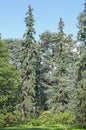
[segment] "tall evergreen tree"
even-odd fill
[[[73,89],[73,85],[71,80],[69,79],[72,79],[72,75],[71,77],[72,72],[71,69],[72,71],[72,66],[73,54],[71,50],[73,49],[73,41],[71,37],[72,36],[67,36],[63,31],[64,23],[61,17],[58,25],[58,27],[59,31],[57,35],[56,42],[54,46],[55,54],[53,58],[53,65],[54,63],[53,71],[51,76],[51,80],[50,95],[51,98],[49,99],[48,103],[50,106],[50,110],[51,108],[54,112],[58,112],[60,111],[64,112],[67,108],[68,109],[69,102],[71,97],[71,90]]]
[[[82,13],[81,12],[78,18],[79,23],[78,28],[79,29],[77,37],[78,38],[78,42],[80,42],[78,57],[79,59],[77,63],[77,69],[76,67],[77,77],[77,81],[76,79],[77,85],[76,83],[77,87],[77,100],[75,101],[77,101],[76,105],[77,103],[76,108],[76,117],[80,124],[81,123],[83,125],[85,125],[86,121],[86,0],[84,4],[85,7]]]
[[[44,105],[46,109],[43,110],[47,110],[48,109],[48,105],[47,100],[50,98],[49,91],[48,91],[51,85],[51,83],[50,79],[52,71],[53,65],[53,61],[52,61],[54,54],[54,48],[55,36],[57,35],[48,31],[46,31],[40,35],[40,47],[41,57],[42,71],[42,86],[44,95],[42,94],[43,95],[42,98],[44,96],[45,97],[44,102],[45,102]]]
[[[40,111],[43,111],[47,109],[46,101],[47,97],[45,93],[46,87],[45,75],[45,71],[42,60],[42,54],[40,48],[41,50],[40,46],[41,48],[40,43],[37,48],[37,54],[35,58],[36,58],[35,67],[35,89],[34,87],[35,91],[34,102],[35,103],[34,106],[35,110],[35,114],[36,116],[40,114]]]
[[[20,61],[21,61],[21,74],[22,82],[21,97],[20,106],[22,113],[23,116],[22,120],[23,120],[29,115],[31,117],[37,117],[40,112],[41,111],[46,109],[45,100],[46,102],[46,95],[44,93],[44,76],[44,68],[42,62],[42,55],[40,47],[41,47],[40,44],[36,44],[36,42],[34,36],[35,32],[34,25],[34,21],[35,23],[32,12],[33,10],[29,4],[28,8],[28,12],[27,10],[25,21],[26,25],[26,33],[24,34],[24,38],[22,46],[22,53],[23,51],[22,57]]]
[[[23,56],[21,60],[21,70],[22,86],[22,91],[21,89],[22,93],[21,98],[22,110],[23,120],[28,114],[30,117],[33,112],[34,101],[35,89],[34,91],[35,85],[35,66],[36,58],[35,60],[36,51],[36,47],[34,35],[35,34],[35,30],[33,26],[34,26],[34,21],[35,23],[32,12],[33,10],[29,4],[28,9],[28,11],[27,11],[25,19],[26,27],[26,33],[24,35],[24,41],[22,47],[23,45]]]
[[[39,44],[35,44],[35,37],[34,39],[35,30],[33,26],[34,26],[34,21],[35,23],[32,12],[33,10],[29,4],[27,15],[27,17],[25,19],[26,26],[27,28],[26,32],[24,36],[24,40],[23,47],[24,48],[23,53],[23,60],[21,64],[22,76],[23,85],[22,88],[22,109],[23,117],[25,117],[25,115],[29,114],[29,116],[36,117],[39,113],[42,110],[46,109],[46,107],[45,103],[46,97],[44,93],[43,75],[43,69],[42,58],[40,49],[40,45]]]

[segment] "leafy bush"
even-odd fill
[[[31,122],[33,126],[41,126],[42,125],[42,121],[38,119],[33,119]]]
[[[38,119],[41,120],[42,124],[42,125],[46,125],[46,126],[55,124],[56,123],[53,117],[54,117],[54,114],[49,111],[44,111],[39,117]]]
[[[7,113],[5,119],[5,126],[13,126],[15,121],[15,118],[13,114],[11,113]]]
[[[0,114],[0,127],[3,127],[5,124],[5,115],[4,114]]]
[[[11,113],[6,113],[5,117],[4,118],[4,126],[10,126],[19,125],[21,122],[21,113],[18,111],[14,111],[13,113],[9,112]]]
[[[20,111],[17,110],[13,112],[13,114],[15,118],[15,124],[17,125],[21,124],[22,120],[21,116],[22,118],[22,116]]]
[[[67,112],[61,113],[61,112],[57,114],[54,115],[54,118],[57,123],[68,124],[72,124],[74,122],[75,118],[74,114],[72,112],[68,111]]]
[[[70,112],[70,111],[67,111],[67,112],[62,113],[60,112],[60,113],[52,113],[52,112],[46,111],[44,112],[39,116],[39,118],[37,119],[37,122],[41,122],[41,125],[46,125],[47,127],[48,125],[52,125],[53,126],[53,125],[57,125],[58,123],[62,123],[62,124],[72,124],[74,121],[75,120],[75,116],[73,115],[73,113]],[[39,120],[39,121],[38,120]],[[40,123],[39,123],[40,124]]]

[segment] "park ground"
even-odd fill
[[[80,126],[76,126],[64,125],[59,124],[56,126],[27,126],[27,125],[15,127],[8,127],[0,128],[0,130],[86,130],[86,129],[82,128],[78,127]]]

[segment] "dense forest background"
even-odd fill
[[[83,11],[79,14],[78,19],[78,27],[77,40],[74,40],[72,34],[67,35],[64,31],[64,22],[62,18],[59,19],[58,24],[58,31],[53,33],[48,31],[43,32],[39,37],[39,41],[35,41],[35,34],[36,32],[34,26],[35,22],[31,5],[28,6],[28,8],[25,19],[26,31],[22,39],[2,39],[0,34],[0,126],[10,126],[14,125],[35,123],[36,125],[44,123],[46,125],[48,123],[53,124],[57,123],[78,124],[85,127],[86,119],[86,3],[85,1]]]

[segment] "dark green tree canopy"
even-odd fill
[[[14,66],[10,64],[9,65],[8,54],[8,50],[7,45],[3,43],[0,41],[0,110],[4,109],[5,108],[8,112],[11,108],[11,110],[14,110],[17,102],[16,97],[17,97],[18,89],[21,83],[20,80],[19,74],[16,69],[15,66]],[[9,105],[10,103],[10,107]]]

